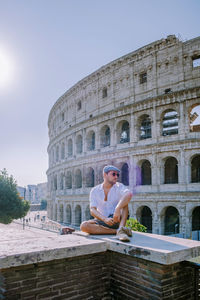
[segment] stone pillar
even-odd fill
[[[186,172],[185,160],[183,147],[181,147],[179,151],[179,156],[180,158],[178,168],[178,183],[181,184],[186,184],[187,182],[186,174],[185,170]]]
[[[138,142],[137,141],[137,125],[135,123],[135,118],[133,113],[131,113],[130,124],[130,144]]]
[[[72,212],[71,217],[71,224],[74,225],[75,225],[75,207],[74,203],[72,203],[71,208],[72,209],[71,214]]]

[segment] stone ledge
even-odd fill
[[[37,229],[29,228],[22,230],[20,225],[4,225],[0,224],[0,269],[13,267],[58,259],[73,257],[97,253],[104,252],[108,249],[105,241],[91,239],[87,239],[83,236],[69,235],[59,235],[55,233],[45,231]]]
[[[168,265],[187,260],[200,256],[200,242],[191,240],[153,234],[134,232],[132,237],[130,243],[124,243],[117,240],[116,236],[102,235],[103,236],[89,235],[79,232],[68,235],[59,235],[54,233],[31,228],[31,229],[22,230],[21,226],[12,224],[10,225],[0,225],[0,269],[7,268],[59,259],[79,256],[104,252],[108,250],[124,254],[129,256],[143,259],[165,265]]]
[[[200,242],[187,239],[173,237],[146,233],[134,232],[130,242],[128,243],[124,243],[117,240],[116,236],[102,235],[103,236],[93,235],[87,235],[81,232],[77,232],[73,234],[79,235],[86,236],[92,239],[96,239],[104,241],[107,243],[107,249],[111,251],[120,253],[154,262],[161,264],[168,265],[187,260],[200,256]]]

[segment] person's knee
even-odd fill
[[[83,222],[82,222],[80,226],[80,230],[84,232],[87,232],[88,228],[88,223],[89,222],[85,221]]]
[[[129,202],[130,202],[133,195],[131,192],[128,192],[126,195],[127,198]]]

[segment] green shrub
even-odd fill
[[[126,224],[126,228],[127,227],[131,228],[131,230],[141,232],[147,232],[147,228],[143,225],[139,223],[140,222],[135,219],[131,217],[127,220]]]

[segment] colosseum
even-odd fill
[[[164,38],[143,47],[109,63],[81,80],[62,95],[53,106],[50,112],[48,121],[49,135],[48,153],[49,157],[49,167],[47,171],[49,195],[48,204],[48,215],[50,219],[75,226],[79,226],[82,221],[90,218],[89,205],[89,193],[92,187],[102,182],[102,169],[107,164],[113,164],[121,169],[120,181],[130,188],[134,195],[131,201],[129,209],[130,216],[136,218],[147,227],[148,232],[170,235],[178,233],[185,237],[191,236],[191,232],[200,230],[200,37],[187,41],[182,41],[173,35]]]

